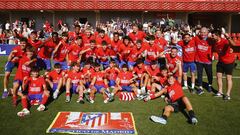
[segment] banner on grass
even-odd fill
[[[1,44],[0,45],[0,56],[8,56],[11,52],[13,48],[17,46],[18,45]]]
[[[127,134],[136,135],[137,133],[133,116],[131,112],[59,112],[54,120],[46,132],[49,133],[61,133],[80,134]]]

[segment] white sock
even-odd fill
[[[184,81],[184,86],[187,87],[187,81]]]
[[[9,90],[5,89],[4,88],[4,92],[7,92]]]
[[[114,96],[114,93],[111,93],[111,96]]]
[[[191,87],[192,85],[192,89],[195,87],[195,83],[192,83]]]

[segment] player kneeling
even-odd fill
[[[109,98],[107,94],[111,95],[110,94],[106,78],[106,74],[105,72],[100,70],[100,66],[101,65],[97,64],[95,66],[95,72],[93,73],[91,78],[93,78],[91,83],[90,86],[90,98],[87,97],[87,99],[90,103],[94,103],[94,101],[95,93],[99,93],[103,94],[104,102],[104,103],[108,103]]]
[[[167,106],[165,106],[164,111],[161,117],[155,116],[151,116],[150,119],[154,122],[160,123],[163,124],[167,124],[167,119],[170,115],[173,112],[184,111],[185,107],[186,108],[190,117],[191,122],[192,124],[196,124],[198,121],[195,116],[192,106],[188,98],[184,96],[184,94],[181,85],[173,76],[169,76],[168,80],[168,85],[166,88],[162,89],[160,95],[166,93],[167,93],[169,97],[169,101]]]
[[[31,77],[28,77],[26,81],[24,82],[23,83],[23,90],[24,90],[22,94],[20,94],[21,98],[21,99],[23,110],[17,113],[17,115],[21,117],[30,114],[30,112],[28,109],[28,101],[32,104],[36,105],[36,104],[40,103],[39,107],[36,109],[39,111],[44,111],[45,109],[45,105],[47,102],[49,96],[49,92],[47,89],[46,84],[44,78],[39,76],[39,72],[38,68],[34,67],[31,71]],[[26,93],[27,93],[27,95],[23,94]]]
[[[83,98],[84,86],[82,80],[83,82],[83,75],[80,71],[80,65],[78,63],[74,62],[72,64],[72,69],[68,72],[66,84],[66,98],[65,102],[70,102],[71,93],[75,93],[80,95],[79,96],[77,102],[82,104],[84,103]]]
[[[137,77],[136,75],[135,78],[133,73],[128,71],[128,68],[126,64],[125,63],[122,67],[122,71],[119,72],[121,73],[119,73],[116,81],[116,85],[114,89],[111,94],[109,101],[113,101],[113,98],[115,94],[119,91],[121,91],[134,92],[137,97],[137,99],[140,95],[138,94],[138,90],[134,83],[134,81]]]
[[[57,99],[59,93],[63,85],[63,81],[64,73],[61,68],[61,64],[57,63],[54,66],[54,70],[50,71],[52,72],[47,73],[46,77],[46,81],[47,83],[50,87],[52,91],[52,95],[53,99]]]

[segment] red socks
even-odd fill
[[[43,98],[41,104],[45,105],[47,103],[48,97],[49,96],[43,95]]]

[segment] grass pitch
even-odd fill
[[[137,131],[139,135],[206,135],[236,135],[240,134],[240,114],[239,116],[240,108],[240,91],[239,78],[235,78],[233,81],[233,87],[230,101],[224,101],[220,98],[213,97],[211,93],[206,92],[200,96],[191,93],[187,91],[184,91],[186,96],[190,99],[199,122],[196,126],[187,123],[187,120],[182,113],[173,113],[168,120],[168,125],[162,125],[154,123],[149,120],[149,116],[154,115],[160,115],[165,105],[164,101],[160,98],[150,101],[146,103],[142,101],[135,101],[125,102],[116,100],[113,102],[105,105],[101,95],[97,95],[96,100],[94,104],[87,103],[83,104],[76,103],[77,95],[73,95],[72,99],[70,103],[65,103],[65,93],[62,94],[57,100],[50,103],[47,107],[47,111],[43,112],[36,112],[37,105],[30,108],[31,113],[28,117],[20,118],[15,114],[22,109],[21,104],[19,104],[16,108],[12,107],[11,97],[4,99],[0,99],[0,135],[41,135],[46,134],[46,130],[49,126],[59,111],[105,112],[132,112],[136,123]],[[4,64],[6,61],[6,57],[0,57],[0,74],[4,74]],[[2,95],[3,87],[3,75],[0,78],[0,95]],[[240,76],[240,68],[234,70],[234,76]],[[216,89],[216,77],[212,86]],[[12,81],[13,77],[11,77],[11,81],[9,84],[12,88]],[[215,71],[216,61],[213,65],[215,75]],[[223,84],[226,84],[225,80]]]

